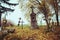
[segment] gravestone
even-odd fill
[[[30,13],[31,21],[31,28],[36,29],[38,28],[37,24],[36,15],[33,11],[33,7],[31,7],[32,11],[31,15]]]

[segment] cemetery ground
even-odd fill
[[[25,26],[24,25],[23,30],[21,26],[17,27],[19,26],[12,26],[14,27],[9,26],[11,27],[7,27],[3,30],[12,29],[10,30],[15,29],[12,31],[10,31],[3,33],[4,32],[0,32],[0,40],[60,40],[60,27],[57,27],[55,26],[51,29],[54,31],[46,32],[46,26],[40,26],[39,29],[30,29],[30,26]],[[4,35],[3,36],[3,34],[4,34]]]

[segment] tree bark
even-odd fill
[[[49,32],[50,26],[49,28],[48,16],[46,13],[48,13],[46,8],[44,4],[44,10],[43,10],[45,18],[45,20],[47,25],[47,29]]]
[[[1,26],[1,12],[0,14],[0,28]]]
[[[9,5],[14,5],[15,6],[19,4],[17,3],[13,4],[15,3],[10,3],[6,0],[2,0],[3,2]]]
[[[55,11],[56,15],[57,25],[58,27],[59,25],[58,13],[59,12]]]
[[[2,27],[1,26],[1,11],[0,14],[0,32]]]
[[[46,18],[46,14],[45,16],[45,20],[47,25],[47,29],[49,32],[50,27],[49,26],[48,20]]]
[[[54,0],[54,2],[55,12],[56,16],[57,26],[59,26],[59,22],[58,15],[58,5],[57,0]]]

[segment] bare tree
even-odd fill
[[[5,11],[9,11],[13,12],[15,10],[7,7],[2,6],[1,4],[4,3],[8,5],[16,6],[17,4],[18,3],[13,4],[15,3],[11,3],[7,2],[11,0],[9,0],[0,0],[0,27],[2,28],[1,25],[1,17],[2,13],[7,12]]]
[[[39,9],[44,15],[47,26],[47,27],[48,32],[50,28],[49,25],[49,20],[48,22],[49,19],[50,11],[49,7],[46,2],[46,1],[43,0],[40,4],[38,8],[39,8]]]
[[[48,0],[48,3],[51,4],[55,11],[55,14],[56,14],[57,26],[59,26],[58,9],[59,6],[58,6],[58,2],[57,2],[58,0]],[[59,1],[60,1],[60,0]]]

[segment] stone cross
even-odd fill
[[[33,8],[35,7],[31,6],[32,11],[33,13]]]

